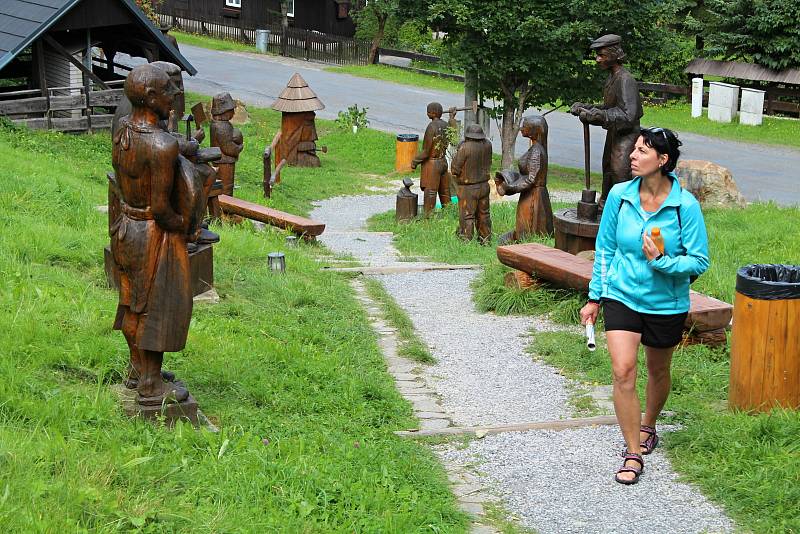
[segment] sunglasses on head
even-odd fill
[[[655,134],[661,133],[663,136],[666,142],[669,143],[665,129],[658,127],[655,127],[651,128],[647,128],[646,131]]]

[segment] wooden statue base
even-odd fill
[[[199,246],[195,252],[189,254],[189,262],[191,275],[192,293],[193,297],[204,293],[213,288],[213,246],[209,244]],[[119,275],[109,246],[105,246],[104,251],[105,269],[108,285],[115,289],[119,289]]]
[[[576,254],[582,251],[589,250],[594,250],[596,237],[599,229],[599,221],[586,220],[578,218],[577,212],[577,208],[567,208],[555,212],[553,220],[555,235],[555,242],[556,248],[572,254]]]
[[[138,417],[147,420],[153,421],[163,419],[164,423],[169,427],[173,427],[176,421],[181,420],[187,421],[191,423],[195,426],[199,426],[198,411],[198,403],[191,394],[186,401],[179,403],[175,403],[153,406],[146,406],[140,405],[137,401],[137,391],[132,389],[127,388],[122,384],[111,386],[119,398],[125,413],[130,417]]]

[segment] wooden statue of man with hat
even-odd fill
[[[222,182],[224,195],[232,195],[235,175],[235,165],[243,148],[243,136],[240,130],[231,125],[230,121],[234,116],[235,104],[230,94],[226,92],[217,94],[213,97],[211,110],[212,120],[210,127],[211,146],[220,148],[223,157],[217,162],[217,176]]]
[[[637,81],[623,65],[625,54],[621,45],[621,36],[611,34],[602,36],[591,43],[590,48],[596,51],[596,62],[601,69],[610,71],[603,90],[603,104],[598,106],[577,102],[572,105],[570,112],[586,124],[601,126],[607,131],[602,163],[603,179],[600,205],[603,205],[613,184],[631,180],[630,157],[639,134],[640,120],[643,115],[643,109]]]
[[[490,188],[489,183],[492,160],[492,144],[486,137],[481,126],[477,124],[472,124],[467,127],[464,135],[465,139],[459,146],[451,165],[451,172],[458,185],[459,225],[458,236],[465,240],[472,240],[476,225],[478,230],[480,243],[484,245],[489,243],[491,236],[490,203]]]

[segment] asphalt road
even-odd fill
[[[339,111],[355,104],[367,108],[371,127],[395,133],[422,133],[428,121],[425,112],[426,103],[437,100],[446,108],[452,105],[463,105],[463,97],[451,93],[418,88],[324,71],[325,65],[279,57],[235,52],[222,52],[182,45],[181,52],[198,69],[198,75],[184,79],[187,90],[208,94],[227,91],[245,103],[265,107],[269,107],[283,89],[293,73],[299,72],[327,107],[317,114],[325,119],[335,119]],[[686,133],[679,135],[683,142],[683,158],[713,161],[730,169],[740,189],[748,200],[773,200],[781,204],[800,204],[800,150],[763,145],[752,145]],[[580,122],[571,115],[556,111],[547,116],[549,127],[549,157],[553,164],[583,168],[583,134]],[[601,128],[593,127],[591,133],[592,169],[599,172],[605,133]],[[496,152],[500,152],[500,135],[493,123],[491,137]],[[526,150],[526,140],[519,138],[516,147],[517,156]]]

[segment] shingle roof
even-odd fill
[[[800,85],[800,69],[788,69],[781,71],[772,70],[759,65],[740,62],[714,60],[698,58],[691,61],[684,72],[691,74],[706,74],[738,79],[762,81]]]
[[[324,109],[324,104],[318,99],[316,95],[299,73],[295,73],[290,80],[286,87],[272,105],[272,109],[283,112],[301,112],[314,111]]]
[[[15,57],[44,33],[66,13],[82,0],[1,0],[0,5],[0,71]],[[122,2],[134,16],[168,54],[168,58],[180,66],[191,75],[196,74],[196,69],[164,37],[160,30],[145,16],[132,0],[106,0]]]

